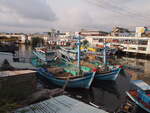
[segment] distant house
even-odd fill
[[[81,31],[80,34],[82,36],[107,36],[109,33],[108,32],[100,31]]]
[[[127,30],[129,29],[119,27],[115,27],[115,29],[114,27],[111,33],[111,36],[130,36],[132,34],[131,31]]]
[[[142,37],[147,36],[145,37],[150,37],[150,27],[144,27],[145,29],[143,34],[142,32]]]

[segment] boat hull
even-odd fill
[[[116,80],[117,76],[118,78],[119,73],[121,70],[121,68],[116,68],[118,69],[115,69],[110,72],[102,74],[103,73],[97,73],[95,76],[96,79],[103,80]]]
[[[50,82],[54,84],[62,87],[63,86],[66,84],[67,84],[66,87],[71,88],[88,88],[89,87],[89,83],[91,79],[92,75],[92,73],[87,73],[85,76],[78,78],[67,80],[60,79],[55,77],[52,73],[44,71],[46,70],[42,68],[41,68],[39,69],[38,70],[39,76],[44,78],[48,80]]]
[[[127,94],[127,96],[135,103],[144,110],[150,113],[150,105],[148,106],[149,108],[147,108],[147,107],[143,105],[143,102],[139,102],[137,98],[131,95],[133,94],[130,94],[130,91],[125,93]]]

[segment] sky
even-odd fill
[[[111,31],[112,28],[117,26],[122,27],[128,28],[134,30],[136,26],[150,26],[150,10],[149,3],[150,5],[150,0],[0,0],[0,32],[46,32],[51,30],[52,29],[56,29],[62,31],[78,31],[82,29],[93,30]]]

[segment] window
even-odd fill
[[[138,44],[141,45],[147,45],[148,43],[148,41],[146,40],[139,40]]]
[[[103,39],[99,39],[99,42],[104,42]]]
[[[136,50],[136,48],[130,47],[129,50]]]
[[[99,39],[97,38],[93,38],[94,41],[97,41]]]
[[[136,65],[144,66],[145,63],[143,62],[136,62]]]
[[[138,50],[145,51],[146,51],[146,47],[138,47]]]

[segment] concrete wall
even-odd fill
[[[8,76],[4,77],[0,77],[0,99],[5,98],[18,99],[16,100],[24,99],[33,93],[36,89],[36,78],[35,74],[36,74],[35,72],[33,73],[24,74],[20,75]]]
[[[6,58],[7,60],[7,61],[11,63],[12,61],[13,63],[13,54],[11,53],[4,52],[0,52],[0,67],[1,65]]]

